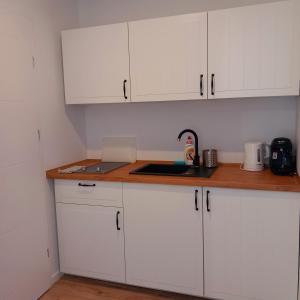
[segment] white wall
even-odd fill
[[[298,97],[298,117],[297,121],[298,125],[297,132],[297,144],[298,148],[297,155],[297,169],[299,177],[300,175],[300,97]],[[297,9],[300,16],[300,1],[297,1]],[[300,18],[298,18],[299,28],[300,26]],[[299,34],[299,38],[298,43],[300,40],[300,32]],[[299,295],[299,300],[300,298],[300,293]],[[299,67],[300,69],[300,64]]]
[[[214,147],[222,152],[232,153],[243,152],[243,144],[250,140],[260,140],[270,143],[273,138],[283,136],[290,138],[295,142],[296,130],[296,100],[293,96],[283,98],[220,100],[210,101],[194,101],[163,103],[134,103],[122,105],[115,104],[99,105],[91,105],[87,107],[86,114],[87,144],[90,157],[100,157],[101,139],[106,136],[136,136],[139,152],[139,159],[158,159],[160,154],[162,159],[180,159],[184,143],[180,143],[176,140],[181,129],[192,128],[199,134],[200,149]],[[224,160],[240,161],[241,157],[238,153],[236,157],[224,156]]]
[[[78,0],[79,16],[80,22],[82,27],[91,26],[114,23],[150,18],[180,14],[226,8],[266,2],[273,2],[277,0],[87,0]]]
[[[78,106],[65,106],[64,101],[63,74],[61,50],[61,31],[67,29],[78,27],[78,11],[74,0],[35,0],[39,5],[39,10],[33,12],[36,23],[37,45],[38,49],[37,62],[37,69],[39,80],[37,84],[39,91],[40,107],[40,121],[42,141],[42,147],[44,170],[56,167],[60,165],[84,159],[86,155],[85,124],[84,107]],[[50,271],[51,279],[55,280],[59,272],[55,207],[53,181],[48,179],[45,183],[46,210],[48,214],[49,232],[48,246],[50,250]]]
[[[76,3],[72,0],[1,0],[0,5],[0,37],[1,41],[0,54],[0,134],[1,138],[0,151],[0,300],[33,300],[48,288],[58,274],[58,263],[54,205],[54,200],[51,185],[45,178],[45,170],[50,167],[85,158],[85,130],[84,109],[80,107],[64,107],[60,38],[60,30],[79,26]],[[37,129],[41,130],[42,141],[38,142]],[[36,63],[34,70],[32,66],[32,55]],[[50,248],[50,260],[47,256],[47,248]]]
[[[200,134],[200,147],[215,147],[226,154],[221,159],[227,161],[241,161],[244,142],[251,140],[260,140],[270,142],[272,138],[279,136],[286,136],[295,141],[296,119],[296,98],[274,98],[272,99],[251,99],[210,101],[203,103],[195,102],[167,103],[146,103],[123,105],[113,105],[89,106],[86,111],[86,125],[88,156],[93,157],[100,157],[101,137],[113,135],[120,136],[128,135],[137,137],[138,147],[138,159],[176,159],[181,157],[182,144],[177,143],[176,138],[179,131],[190,126]],[[163,16],[239,6],[264,2],[274,2],[271,0],[262,1],[250,0],[239,1],[231,0],[108,0],[78,0],[79,18],[81,27]],[[227,153],[231,153],[228,157]]]
[[[297,142],[298,146],[297,157],[297,170],[300,177],[300,98],[298,98],[298,113],[297,117],[298,121],[297,128]]]
[[[39,79],[37,86],[39,92],[40,106],[40,116],[43,146],[44,163],[46,169],[52,168],[64,163],[68,163],[85,156],[85,129],[84,106],[66,106],[64,102],[63,71],[62,67],[61,44],[61,30],[78,27],[78,18],[76,6],[74,0],[44,0],[40,1],[36,0],[36,2],[40,2],[40,10],[34,13],[34,17],[37,23],[36,30],[37,38],[36,42],[37,46],[37,70]]]

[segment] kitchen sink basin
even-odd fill
[[[211,176],[214,172],[216,168],[211,168],[197,167],[184,165],[153,164],[148,164],[130,172],[130,174],[143,175],[151,175],[168,176],[172,176],[195,177],[200,177],[207,178]]]

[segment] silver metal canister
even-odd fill
[[[207,168],[214,168],[218,166],[218,162],[217,151],[216,149],[205,149],[207,150],[203,150],[203,166]]]

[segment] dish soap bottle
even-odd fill
[[[185,146],[184,151],[184,156],[185,164],[188,165],[193,165],[193,161],[195,156],[195,148],[192,137],[190,136],[188,136]]]

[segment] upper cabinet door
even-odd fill
[[[130,100],[130,89],[128,41],[128,27],[126,23],[64,31],[62,34],[65,89],[66,104],[106,103],[124,102]]]
[[[163,101],[174,100],[207,99],[207,13],[200,13],[194,14],[131,22],[129,24],[130,63],[131,69],[132,91],[132,101]]]
[[[299,50],[298,24],[294,6],[296,1],[285,1],[275,3],[208,12],[208,49],[209,57],[208,62],[209,98],[225,98],[292,95],[299,95]]]

